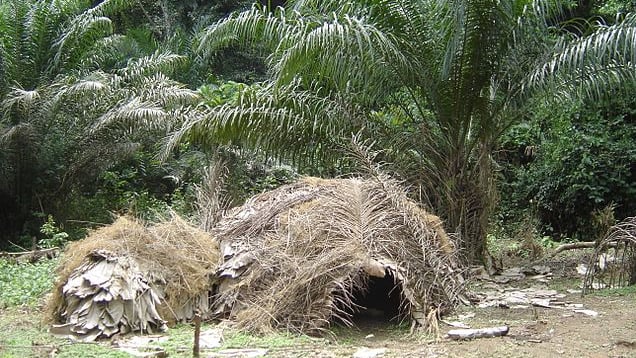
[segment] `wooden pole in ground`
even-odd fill
[[[194,334],[193,355],[193,357],[197,358],[200,357],[200,347],[199,342],[200,336],[201,320],[201,316],[197,309],[195,313],[193,320],[194,322],[194,329],[195,327]]]

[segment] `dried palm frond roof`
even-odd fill
[[[597,244],[588,264],[583,285],[583,292],[585,293],[590,290],[598,289],[623,287],[636,284],[636,217],[628,217],[610,228],[605,235]]]
[[[63,324],[53,331],[86,340],[132,331],[150,332],[165,329],[165,322],[175,322],[191,319],[196,308],[204,313],[208,310],[208,297],[212,288],[212,279],[219,260],[218,246],[209,234],[192,226],[174,214],[171,219],[152,226],[147,226],[133,219],[120,217],[111,225],[95,230],[86,239],[70,244],[64,253],[58,272],[59,277],[48,305],[49,316],[55,322]]]
[[[246,204],[229,212],[212,231],[220,246],[222,261],[217,274],[219,285],[214,308],[215,314],[237,320],[240,326],[257,331],[279,328],[308,333],[323,329],[336,320],[349,323],[357,308],[353,295],[366,287],[370,277],[391,276],[402,294],[402,313],[422,325],[435,314],[451,309],[460,302],[464,290],[463,269],[460,265],[453,242],[445,232],[439,218],[427,212],[407,197],[406,193],[395,181],[383,176],[373,179],[341,179],[329,180],[309,178],[251,198]]]

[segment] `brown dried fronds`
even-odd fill
[[[592,212],[592,216],[593,226],[595,232],[593,233],[595,240],[599,240],[604,238],[608,233],[611,228],[617,223],[616,221],[615,214],[616,204],[612,202],[601,209],[598,209]]]
[[[306,333],[320,331],[336,320],[350,323],[351,316],[358,309],[353,302],[353,295],[367,284],[370,272],[390,272],[403,294],[403,313],[425,326],[427,313],[450,310],[459,302],[464,290],[463,270],[457,257],[454,244],[443,229],[439,218],[425,211],[407,197],[404,191],[398,184],[382,175],[371,180],[351,179],[328,180],[306,177],[298,182],[252,198],[243,206],[232,211],[215,227],[213,234],[219,241],[224,257],[218,272],[220,285],[216,303],[216,314],[236,319],[241,327],[256,331],[266,331],[277,328]]]
[[[71,243],[64,252],[58,271],[58,279],[48,306],[48,316],[55,321],[60,321],[65,308],[65,299],[62,289],[76,269],[80,268],[96,251],[107,252],[113,257],[126,257],[134,260],[144,274],[146,279],[154,285],[163,293],[163,303],[157,308],[165,319],[172,322],[190,318],[190,308],[207,296],[213,284],[212,278],[219,261],[219,249],[216,241],[207,233],[191,225],[175,214],[167,220],[152,226],[147,226],[137,220],[126,217],[120,217],[113,224],[95,230],[84,240]]]
[[[434,336],[436,341],[439,341],[441,337],[440,332],[438,314],[440,313],[435,309],[431,309],[426,318],[427,325],[426,328],[426,334],[430,334],[430,335]]]
[[[148,239],[146,229],[141,223],[134,219],[125,217],[119,217],[113,224],[99,228],[92,232],[86,239],[70,243],[66,248],[58,267],[58,271],[59,283],[63,284],[75,268],[79,267],[89,253],[96,250],[106,250],[118,254],[126,254],[128,246],[138,247],[140,242],[144,242]]]

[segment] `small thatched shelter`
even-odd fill
[[[133,219],[121,217],[112,224],[92,232],[86,239],[73,243],[65,250],[58,274],[59,278],[48,305],[50,318],[56,323],[50,331],[64,335],[87,341],[133,331],[148,333],[165,330],[166,323],[184,321],[192,318],[196,309],[204,315],[208,310],[214,274],[219,260],[218,247],[209,234],[190,225],[175,215],[169,220],[149,227]]]
[[[455,247],[444,230],[439,218],[427,212],[407,197],[404,190],[394,181],[387,178],[326,180],[314,178],[305,178],[296,183],[253,197],[246,204],[231,211],[212,230],[220,246],[222,260],[217,273],[218,287],[214,305],[214,315],[235,320],[244,328],[257,331],[279,328],[308,333],[322,330],[334,322],[353,323],[357,314],[371,309],[380,310],[390,318],[405,319],[425,325],[460,302],[464,289],[463,270],[460,266]]]
[[[615,288],[623,287],[636,284],[636,217],[629,217],[611,227],[606,234],[597,244],[588,264],[586,274],[583,285],[583,292],[596,289]]]

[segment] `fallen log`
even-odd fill
[[[499,327],[495,327],[476,329],[458,329],[450,330],[447,334],[450,339],[457,340],[465,340],[479,338],[487,338],[503,336],[507,335],[509,330],[509,326],[501,326]]]
[[[564,251],[571,250],[579,249],[596,248],[598,244],[595,242],[577,242],[571,243],[563,244],[555,248],[555,250],[549,254],[531,263],[536,265],[554,258],[560,253]],[[617,246],[616,243],[609,243],[604,246],[608,248],[613,248]]]
[[[52,258],[56,256],[60,253],[60,247],[52,247],[54,248],[41,249],[29,251],[17,252],[8,252],[0,251],[0,258],[4,257],[19,261],[22,260],[27,260],[31,262],[35,262],[42,258]]]
[[[597,243],[595,242],[575,242],[577,243],[573,243],[563,244],[557,247],[554,252],[553,255],[555,255],[563,251],[576,249],[587,248],[592,248],[596,247]]]
[[[61,249],[58,247],[54,247],[52,248],[42,249],[29,251],[17,252],[6,252],[4,251],[0,252],[0,257],[16,257],[29,255],[38,254],[46,254],[46,253],[59,251]]]

